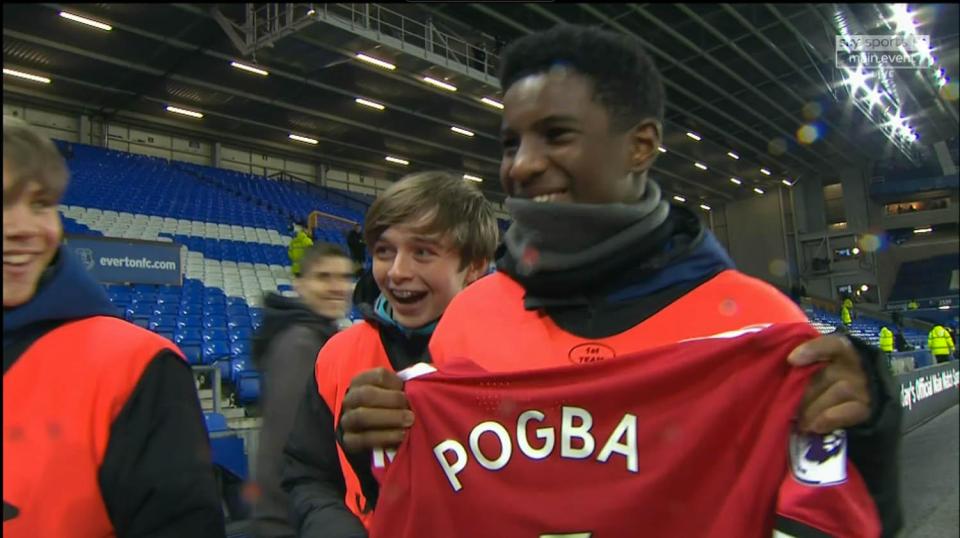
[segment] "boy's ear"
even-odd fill
[[[489,264],[489,260],[480,260],[468,266],[465,278],[465,285],[468,285],[472,283],[485,275]]]

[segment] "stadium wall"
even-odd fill
[[[788,273],[792,256],[789,255],[784,222],[782,216],[789,212],[783,205],[778,189],[764,195],[728,203],[722,209],[726,226],[727,246],[730,254],[740,271],[785,289],[790,287]]]

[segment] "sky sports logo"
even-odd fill
[[[99,264],[104,267],[141,269],[160,270],[177,270],[177,265],[175,261],[152,260],[146,257],[136,258],[131,258],[126,257],[99,257]]]
[[[850,35],[846,36],[836,36],[836,67],[874,69],[878,68],[901,69],[915,69],[923,67],[924,58],[923,51],[928,51],[930,47],[930,35],[902,35],[898,36],[884,35]]]

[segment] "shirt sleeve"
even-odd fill
[[[903,514],[900,489],[900,453],[902,410],[899,399],[899,386],[895,383],[884,358],[875,348],[856,338],[849,337],[861,358],[863,367],[869,381],[872,406],[870,419],[865,423],[848,429],[849,457],[866,484],[879,512],[883,529],[882,534],[883,538],[894,537],[903,525]]]
[[[316,377],[311,374],[311,380],[298,410],[294,424],[284,449],[283,488],[289,493],[298,528],[298,536],[305,538],[365,538],[367,534],[363,524],[345,505],[346,486],[339,460],[333,414],[319,393]]]
[[[159,353],[146,368],[137,385],[111,427],[110,438],[98,478],[107,511],[118,537],[175,537],[198,536],[217,538],[226,535],[221,500],[213,470],[209,442],[202,411],[189,365],[172,351],[164,350]]]
[[[847,459],[847,441],[845,431],[839,430],[826,435],[792,433],[790,442],[789,467],[779,489],[776,507],[776,517],[773,538],[873,538],[881,536],[881,526],[876,507],[864,481],[855,467]]]

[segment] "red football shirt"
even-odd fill
[[[808,325],[796,324],[753,329],[687,341],[599,363],[502,374],[485,373],[467,361],[450,361],[443,372],[424,367],[404,388],[417,419],[396,454],[375,452],[373,468],[382,485],[371,531],[371,538],[474,537],[530,538],[705,537],[770,537],[775,529],[789,537],[819,532],[835,536],[879,536],[880,528],[875,506],[856,470],[846,462],[844,433],[810,438],[791,434],[794,416],[807,381],[816,368],[792,369],[784,359],[798,344],[817,335]]]

